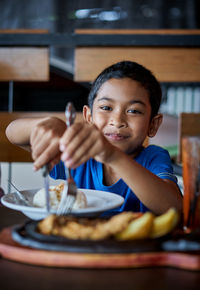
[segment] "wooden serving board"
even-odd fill
[[[41,266],[58,267],[87,268],[137,268],[141,267],[166,266],[175,267],[188,270],[200,270],[200,254],[183,253],[173,252],[160,252],[138,253],[116,254],[107,254],[85,253],[77,253],[61,252],[42,250],[35,249],[19,245],[19,244],[13,241],[11,234],[12,228],[8,227],[3,229],[0,233],[0,253],[3,258],[14,261],[29,264]]]

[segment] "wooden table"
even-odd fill
[[[198,289],[200,282],[200,272],[183,270],[166,267],[154,267],[135,269],[80,269],[58,268],[53,268],[34,266],[8,261],[9,260],[0,259],[0,284],[2,290],[7,289],[37,289],[37,287],[40,289],[79,289],[84,290],[115,289],[113,290],[121,289],[125,290],[150,289],[156,290],[157,289],[175,289]],[[4,207],[0,207],[0,229],[11,225],[23,223],[27,218],[18,212],[8,209]]]

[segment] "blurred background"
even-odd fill
[[[65,0],[47,0],[43,1],[39,0],[0,0],[0,29],[47,29],[51,33],[73,33],[75,29],[81,28],[118,29],[196,29],[200,28],[200,20],[199,16],[200,6],[200,0],[117,0],[79,0],[73,1]],[[66,102],[72,99],[78,112],[82,110],[83,105],[87,103],[87,97],[91,83],[78,83],[73,80],[74,68],[74,52],[73,48],[65,47],[52,47],[50,49],[50,80],[47,82],[18,82],[14,83],[13,111],[64,111]],[[177,117],[180,112],[200,112],[200,87],[198,83],[162,83],[163,97],[161,108],[162,112],[171,116],[172,123],[167,124],[168,128],[171,132],[172,142],[168,138],[169,146],[174,145],[174,141],[177,137]],[[40,173],[33,173],[32,168],[32,164],[26,164],[27,169],[23,174],[21,164],[16,164],[13,168],[13,177],[20,188],[27,188],[40,187],[43,183]],[[8,82],[0,82],[0,111],[8,111]],[[5,191],[7,191],[7,164],[2,162],[2,185]],[[166,139],[161,134],[152,142],[160,144],[166,144]],[[167,126],[163,123],[163,131]]]
[[[76,28],[98,28],[107,29],[111,28],[118,29],[194,29],[200,27],[200,20],[198,11],[200,11],[200,1],[196,0],[114,0],[78,0],[74,1],[64,0],[48,0],[44,1],[36,0],[0,0],[0,29],[18,29],[22,28],[33,29],[47,29],[51,33],[73,33]],[[83,106],[87,101],[87,97],[89,85],[73,83],[74,53],[73,48],[61,47],[50,47],[50,54],[51,74],[49,83],[16,83],[14,90],[14,106],[13,110],[18,111],[23,110],[27,111],[62,110],[66,102],[66,98],[73,98],[76,108],[81,111]],[[195,96],[200,94],[199,88],[196,84],[178,85],[171,87],[170,84],[163,85],[163,105],[162,110],[176,115],[181,110],[199,110]],[[7,111],[8,105],[8,83],[0,83],[0,96],[1,100],[0,107],[1,111]],[[176,94],[180,100],[185,95],[193,95],[189,103],[182,101],[181,107],[175,106]],[[57,101],[54,102],[55,96]]]

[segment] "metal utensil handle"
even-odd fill
[[[75,119],[76,115],[76,111],[74,106],[73,103],[69,102],[68,102],[65,110],[66,122],[67,127],[70,127],[73,123]]]
[[[74,106],[73,103],[69,102],[68,102],[65,110],[66,122],[67,128],[71,126],[73,124],[76,117],[76,111]],[[70,168],[65,168],[65,172],[67,180],[69,178],[71,178],[71,173]]]
[[[50,210],[50,203],[49,188],[49,181],[48,177],[49,171],[49,164],[47,164],[43,166],[41,170],[42,170],[42,175],[44,178],[45,193],[46,205],[47,212],[51,211]]]
[[[44,177],[48,176],[49,172],[49,164],[44,165],[41,169],[42,173],[43,178]]]

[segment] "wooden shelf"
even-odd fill
[[[111,46],[81,46],[76,48],[75,53],[75,81],[93,81],[96,77],[105,67],[122,60],[131,60],[139,63],[150,69],[155,75],[160,82],[200,82],[200,43],[198,47],[188,47],[185,43],[181,47],[172,41],[170,47],[170,42],[166,45],[157,44],[153,41],[153,37],[159,36],[165,39],[175,36],[176,37],[188,36],[199,37],[200,35],[200,30],[100,30],[80,29],[75,31],[79,35],[98,35],[97,36],[103,35],[113,37],[113,35],[122,35],[131,36],[130,45],[128,46],[119,45]],[[137,37],[139,35],[144,39],[152,36],[152,44],[142,45],[134,45],[133,36]]]

